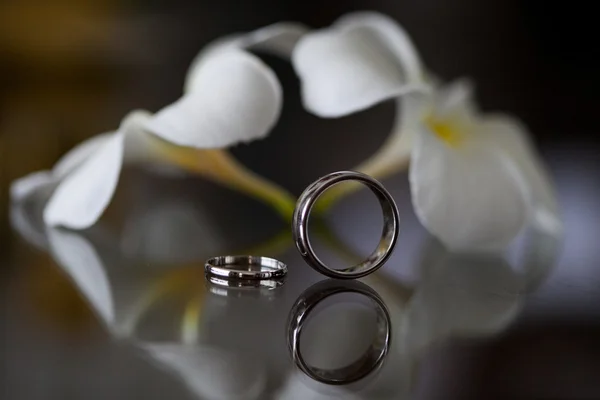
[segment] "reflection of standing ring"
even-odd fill
[[[367,175],[361,173],[349,171],[342,171],[329,174],[319,179],[306,188],[298,200],[294,214],[292,229],[296,246],[307,263],[317,271],[331,278],[346,279],[360,278],[373,272],[382,266],[391,255],[397,239],[399,227],[399,219],[397,207],[392,197],[381,183]],[[324,264],[313,251],[308,235],[308,221],[311,210],[319,196],[332,186],[346,180],[358,181],[369,187],[379,200],[383,212],[384,224],[381,239],[376,249],[362,262],[354,266],[339,270],[331,268]]]
[[[391,320],[386,305],[377,293],[364,283],[357,281],[324,280],[314,285],[301,294],[292,308],[288,321],[288,346],[294,361],[299,368],[311,378],[323,383],[335,385],[348,384],[362,379],[377,368],[381,366],[390,346],[391,338]],[[375,303],[377,314],[377,337],[366,352],[356,361],[351,364],[341,368],[328,370],[311,366],[302,357],[300,346],[300,338],[303,327],[309,315],[318,304],[327,298],[342,293],[356,293],[367,297]]]

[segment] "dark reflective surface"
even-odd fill
[[[1,399],[305,399],[309,398],[440,399],[600,399],[600,245],[600,199],[598,146],[598,61],[591,5],[534,1],[332,2],[219,1],[101,2],[0,2],[0,205],[0,247],[2,306],[0,313],[0,395]],[[364,280],[387,302],[394,334],[385,362],[378,372],[355,384],[335,388],[312,381],[297,371],[287,349],[285,320],[297,296],[322,278],[305,265],[292,247],[288,225],[265,207],[196,177],[180,176],[168,179],[137,171],[125,171],[115,199],[101,223],[87,232],[46,231],[39,222],[41,204],[10,209],[11,223],[21,234],[8,228],[8,182],[33,171],[48,168],[79,141],[112,128],[132,109],[157,110],[180,96],[185,71],[198,50],[217,37],[284,20],[296,20],[315,27],[325,27],[345,12],[364,8],[379,10],[398,20],[412,36],[429,68],[445,80],[467,75],[475,79],[481,108],[515,113],[529,128],[556,181],[565,224],[564,242],[558,246],[552,238],[538,237],[538,244],[524,243],[503,259],[448,254],[431,242],[412,214],[406,176],[400,174],[384,182],[398,204],[401,217],[399,243],[390,261],[376,274]],[[383,143],[393,123],[394,104],[386,103],[342,119],[318,119],[302,110],[297,77],[286,62],[265,56],[283,83],[285,102],[281,119],[267,139],[231,150],[243,163],[298,195],[318,176],[357,165]],[[346,266],[369,255],[381,234],[379,206],[366,190],[341,202],[328,219],[329,229],[314,233],[316,254],[329,264]],[[360,355],[372,340],[373,315],[352,304],[340,314],[316,316],[307,332],[307,354],[313,361],[340,365]],[[252,253],[284,259],[291,271],[284,286],[250,291],[211,285],[203,278],[203,261],[216,254]]]
[[[265,214],[248,226],[249,219],[204,213],[205,197],[190,190],[190,182],[201,183],[201,179],[164,180],[142,171],[127,171],[129,177],[149,199],[141,207],[125,196],[116,204],[123,209],[84,232],[44,228],[39,222],[39,203],[12,209],[13,225],[20,237],[15,244],[15,267],[7,279],[6,348],[6,398],[63,398],[66,392],[77,398],[165,398],[233,399],[380,398],[490,398],[492,393],[536,399],[548,392],[544,376],[559,376],[552,384],[572,397],[573,389],[594,396],[600,392],[591,372],[599,363],[595,322],[600,316],[596,302],[598,275],[583,258],[595,250],[578,251],[587,244],[571,240],[573,219],[566,210],[566,241],[537,232],[527,232],[506,255],[451,254],[424,233],[406,208],[403,176],[386,182],[404,211],[398,248],[386,266],[361,280],[383,300],[391,320],[391,338],[383,364],[354,383],[332,386],[312,379],[297,367],[288,349],[289,313],[305,291],[325,278],[306,265],[293,245],[289,229],[254,201],[233,196],[231,213]],[[303,355],[313,365],[336,370],[359,360],[377,339],[377,313],[361,299],[340,297],[332,304],[326,304],[309,318],[301,340]],[[379,206],[365,190],[344,200],[328,218],[311,226],[315,250],[332,264],[349,265],[369,252],[381,229]],[[251,288],[210,284],[204,277],[204,259],[215,254],[241,254],[272,256],[288,264],[289,274],[284,284]],[[231,198],[231,193],[214,191],[214,198]],[[498,378],[496,373],[505,373],[508,384]],[[144,187],[144,181],[152,179],[157,184]],[[166,196],[162,185],[170,185]],[[576,379],[577,389],[568,385]]]

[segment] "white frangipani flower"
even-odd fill
[[[471,97],[470,85],[462,80],[436,91],[430,109],[425,113],[422,123],[418,125],[412,148],[409,176],[414,209],[422,224],[451,249],[470,250],[496,250],[505,248],[526,224],[531,223],[547,231],[560,231],[561,225],[557,205],[550,182],[537,156],[530,146],[527,132],[521,123],[505,115],[485,115],[478,113]]]
[[[477,113],[467,84],[459,83],[439,91],[425,80],[426,73],[410,40],[402,28],[389,18],[375,13],[363,12],[346,15],[328,28],[306,34],[299,41],[292,55],[294,67],[301,80],[304,106],[312,113],[327,118],[341,117],[362,110],[389,99],[398,99],[398,113],[393,130],[379,151],[354,169],[381,178],[410,166],[410,180],[414,208],[423,225],[450,248],[466,250],[488,250],[504,248],[530,220],[551,230],[560,230],[561,226],[551,183],[527,139],[527,132],[521,123],[508,116],[498,115],[482,116]],[[344,194],[356,189],[358,185],[341,185],[323,194],[319,207],[324,211]]]
[[[182,98],[154,114],[138,111],[126,117],[117,131],[89,139],[64,156],[51,171],[32,174],[13,183],[11,190],[13,201],[19,201],[49,185],[58,185],[44,212],[45,222],[50,225],[60,225],[77,229],[87,228],[98,220],[112,199],[124,162],[160,162],[174,164],[236,189],[253,195],[272,205],[284,216],[290,216],[293,210],[293,199],[288,193],[247,170],[222,149],[243,142],[247,142],[265,137],[278,119],[282,102],[282,90],[274,73],[255,56],[239,49],[231,48],[209,54],[198,67],[193,68],[193,74],[187,85],[188,90]]]

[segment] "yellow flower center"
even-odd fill
[[[443,141],[448,145],[452,147],[457,147],[461,143],[463,138],[463,134],[454,126],[448,122],[438,120],[431,116],[426,118],[425,122],[428,127],[437,137]]]

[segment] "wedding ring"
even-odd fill
[[[207,275],[220,277],[228,279],[247,280],[268,280],[282,278],[287,274],[287,265],[280,261],[269,257],[251,256],[246,255],[242,256],[221,256],[208,259],[205,264],[205,271]]]
[[[348,384],[362,379],[381,366],[388,352],[391,342],[391,319],[385,303],[373,289],[359,281],[324,280],[314,285],[301,294],[292,308],[288,320],[288,347],[296,366],[312,379],[326,384],[335,385]],[[374,303],[377,314],[377,337],[364,354],[356,361],[346,366],[336,369],[324,369],[309,365],[304,359],[301,352],[300,339],[303,328],[310,314],[320,302],[328,298],[343,293],[353,293],[365,296]]]
[[[363,277],[379,269],[390,257],[397,240],[399,229],[399,217],[396,205],[392,197],[381,183],[367,175],[351,171],[342,171],[329,174],[319,179],[307,187],[298,200],[294,213],[292,228],[294,240],[299,251],[307,263],[317,271],[331,278],[346,279],[353,279]],[[347,268],[336,270],[324,264],[314,252],[308,236],[308,222],[311,210],[319,196],[332,186],[343,181],[357,181],[367,186],[376,196],[380,203],[384,219],[384,224],[381,239],[376,249],[363,262]]]

